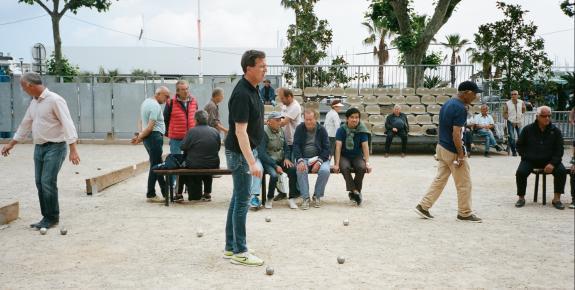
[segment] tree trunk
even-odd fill
[[[384,69],[383,65],[385,64],[384,55],[385,51],[384,51],[380,49],[378,52],[378,61],[379,65],[378,70],[378,87],[382,88],[383,86],[384,88]]]
[[[424,72],[423,66],[421,65],[426,49],[427,51],[427,45],[421,48],[417,48],[409,54],[405,54],[405,67],[407,75],[407,87],[417,88],[423,86]]]
[[[450,72],[450,77],[451,87],[455,87],[455,80],[456,82],[455,75],[455,66],[456,58],[455,51],[452,51],[451,61]]]
[[[62,72],[62,66],[61,68],[62,58],[62,54],[61,47],[62,43],[60,35],[60,29],[59,24],[61,17],[57,15],[52,15],[51,17],[52,21],[52,25],[54,44],[54,53],[56,68],[56,72],[58,73]]]

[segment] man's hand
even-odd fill
[[[575,174],[575,165],[571,165],[570,172],[571,174]]]
[[[372,168],[369,162],[366,162],[366,171],[368,174],[372,172]]]
[[[319,162],[315,162],[313,166],[312,167],[311,172],[313,173],[317,173],[319,171],[320,167],[321,166]]]
[[[78,153],[77,150],[73,149],[74,150],[70,150],[69,158],[70,162],[75,165],[79,165],[80,163],[80,158]]]
[[[307,170],[305,163],[302,161],[300,161],[297,165],[297,171],[303,172]]]
[[[551,164],[547,164],[549,165],[545,166],[544,171],[547,174],[551,174],[553,172],[554,168],[555,167]]]
[[[135,145],[141,142],[141,139],[138,138],[138,136],[134,137],[133,137],[130,142],[131,142],[131,144]]]
[[[9,143],[7,144],[2,148],[1,152],[2,156],[6,156],[5,157],[9,155],[11,150],[14,146],[14,144],[13,143]]]
[[[285,159],[283,163],[286,168],[290,168],[294,166],[294,165],[289,159]]]
[[[262,178],[262,170],[258,165],[257,167],[257,162],[253,162],[255,163],[249,164],[249,170],[251,175],[260,178]]]
[[[283,174],[283,170],[282,167],[278,166],[277,165],[275,169],[278,174]]]
[[[398,129],[396,128],[392,128],[392,131],[395,133],[399,132],[398,131]]]
[[[333,172],[335,173],[339,173],[340,169],[338,164],[335,164],[333,167]]]

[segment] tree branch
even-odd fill
[[[67,2],[61,12],[58,13],[59,17],[61,17],[70,9],[71,1]]]
[[[408,0],[391,0],[390,5],[392,6],[397,18],[399,26],[400,34],[404,35],[410,32],[411,28],[410,21],[410,17],[409,17],[407,8],[408,4]]]
[[[428,45],[435,35],[439,30],[447,21],[451,15],[456,6],[461,0],[439,0],[436,7],[435,11],[432,17],[428,23],[425,28],[422,36],[418,42],[416,46]]]
[[[42,0],[34,0],[35,4],[36,3],[44,9],[48,14],[52,16],[55,13],[49,9],[43,2],[40,1]]]

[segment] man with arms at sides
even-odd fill
[[[526,106],[524,102],[518,98],[519,94],[517,90],[513,90],[511,93],[511,99],[505,103],[505,105],[503,108],[503,117],[507,122],[508,136],[508,140],[510,148],[512,152],[512,156],[517,156],[516,143],[516,139],[519,135],[521,131],[522,126],[523,116],[526,110]]]
[[[219,88],[215,88],[212,93],[212,97],[210,101],[203,109],[208,113],[209,117],[208,124],[212,127],[227,135],[228,129],[223,126],[220,120],[219,105],[224,99],[224,93],[223,89]]]

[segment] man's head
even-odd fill
[[[336,111],[336,112],[340,112],[340,111],[344,106],[340,100],[335,100],[333,101],[332,101],[330,105],[332,106],[330,107]]]
[[[195,112],[194,118],[195,120],[197,125],[207,125],[209,116],[207,112],[203,110],[199,110]]]
[[[293,97],[294,99],[293,93],[290,89],[281,87],[283,88],[281,88],[278,89],[278,96],[279,96],[282,103],[287,106],[288,105],[290,105],[293,101]]]
[[[519,95],[517,90],[513,90],[512,92],[511,90],[510,96],[511,94],[511,98],[514,102],[515,101],[518,99],[518,95]]]
[[[215,88],[212,92],[212,101],[216,104],[217,104],[223,101],[224,96],[224,92],[222,88]]]
[[[399,115],[401,112],[401,106],[396,104],[395,106],[394,104],[393,110],[393,114],[397,116],[399,116]]]
[[[281,120],[283,117],[281,113],[280,112],[276,112],[274,111],[269,114],[267,118],[267,125],[275,131],[279,130],[281,127]]]
[[[489,111],[489,107],[485,104],[484,103],[481,107],[481,115],[483,116],[487,116],[487,115]]]
[[[318,116],[319,118],[319,113],[316,111],[312,109],[306,109],[304,113],[304,122],[306,129],[311,130],[312,130],[316,127],[317,121]]]
[[[478,87],[476,83],[471,81],[465,81],[461,83],[460,83],[458,87],[458,96],[465,104],[469,104],[476,98],[478,94],[482,92]]]
[[[348,109],[345,114],[346,118],[346,122],[348,127],[351,128],[356,128],[358,125],[360,121],[361,115],[360,111],[356,108],[352,107],[353,108]]]
[[[265,87],[270,87],[271,85],[271,81],[269,79],[265,79],[263,83]]]
[[[547,106],[542,106],[537,108],[537,112],[536,117],[537,121],[540,126],[545,127],[549,125],[551,121],[551,108]]]
[[[33,97],[37,97],[41,95],[42,91],[45,89],[43,85],[42,79],[40,75],[36,73],[32,72],[27,72],[22,75],[20,82],[20,84],[23,90],[29,95]]]
[[[187,99],[189,94],[189,83],[185,80],[178,80],[176,83],[176,93],[180,99]]]
[[[156,89],[154,97],[159,102],[157,103],[163,104],[168,100],[170,96],[170,92],[168,88],[164,86],[161,86]]]
[[[242,69],[246,78],[249,82],[257,84],[263,81],[267,71],[266,56],[264,52],[256,50],[248,50],[242,55],[241,62]]]

